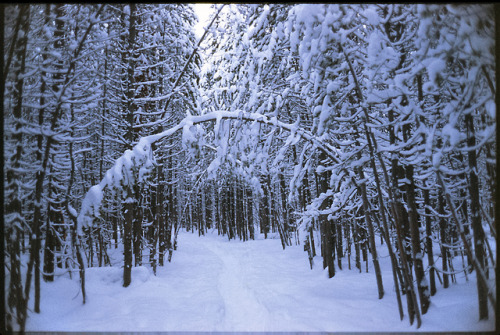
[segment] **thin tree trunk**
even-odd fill
[[[133,242],[134,264],[136,266],[142,266],[142,227],[143,213],[142,206],[143,200],[142,191],[144,190],[143,186],[138,184],[138,180],[134,186],[134,194],[135,202],[133,218],[133,230],[132,234]]]
[[[163,169],[164,160],[160,160],[158,167],[158,187],[157,196],[158,202],[157,207],[158,233],[158,262],[159,266],[164,266],[164,258],[166,245],[165,232],[165,228],[166,218],[164,214],[166,211],[164,207],[164,189],[165,175]],[[167,207],[168,209],[168,202]]]
[[[361,265],[360,244],[360,237],[358,224],[358,220],[356,218],[353,223],[352,228],[353,232],[352,232],[355,250],[355,265],[359,270],[360,274],[362,271]]]
[[[157,180],[158,180],[157,170],[155,168],[152,178],[155,184],[151,185],[149,219],[151,223],[150,230],[150,253],[149,258],[150,264],[153,270],[154,275],[156,275],[157,264],[156,261],[157,239],[158,239],[159,215],[157,196],[158,184]],[[153,152],[155,150],[152,148]]]
[[[247,189],[248,201],[248,215],[247,213],[248,218],[249,234],[249,238],[253,240],[255,239],[255,235],[254,226],[255,228],[254,221],[254,216],[253,211],[254,213],[254,208],[253,193],[251,189]]]
[[[446,222],[444,217],[445,213],[445,208],[444,210],[445,202],[444,196],[443,194],[444,190],[440,188],[438,198],[438,212],[440,215],[439,221],[440,231],[441,250],[441,254],[443,274],[443,287],[448,289],[449,285],[448,264],[448,252],[446,246],[448,242],[448,236]]]
[[[425,274],[423,264],[423,257],[420,242],[420,236],[417,211],[414,191],[413,166],[409,164],[406,168],[406,176],[410,183],[407,188],[407,194],[409,206],[409,217],[411,236],[412,250],[412,254],[414,262],[414,269],[417,282],[417,286],[422,314],[426,313],[430,304],[430,293],[428,283]]]
[[[331,222],[327,218],[328,215],[324,214],[320,214],[318,218],[320,226],[323,249],[322,248],[323,266],[324,268],[328,267],[328,274],[330,279],[335,275],[335,268],[333,254],[335,246],[333,242],[334,234]],[[318,180],[319,192],[318,196],[328,191],[330,175],[327,171],[318,174]],[[322,201],[322,202],[319,208],[320,211],[327,209],[331,204],[331,200],[327,198]],[[322,151],[319,154],[318,160],[320,164],[326,164],[326,156]]]
[[[34,310],[36,313],[40,313],[40,281],[41,275],[40,271],[41,265],[40,255],[41,245],[41,228],[38,221],[33,221],[33,227],[35,238],[35,244],[33,249],[30,253],[30,258],[34,256],[34,283],[35,293]],[[42,107],[39,111],[38,120],[38,124],[40,128],[42,127],[44,122],[45,108],[43,107],[45,105],[46,77],[46,73],[42,69],[41,76],[40,99],[40,105]],[[41,134],[37,136],[37,145],[38,149],[36,157],[39,165],[42,161],[43,137]],[[46,26],[50,19],[50,9],[51,7],[48,3],[45,8],[44,17],[45,15],[44,25]],[[47,53],[45,49],[42,55],[42,63],[45,63],[47,58]],[[28,266],[28,275],[32,267]],[[28,277],[26,282],[29,282]]]
[[[85,278],[85,265],[83,260],[82,253],[80,247],[80,241],[77,230],[78,225],[77,220],[74,209],[71,205],[71,190],[73,186],[76,172],[75,159],[73,151],[73,144],[70,140],[69,145],[69,156],[71,164],[70,176],[68,186],[66,191],[65,200],[65,208],[69,218],[71,219],[73,224],[71,228],[71,237],[72,247],[74,248],[79,266],[80,281],[83,303],[84,305],[86,301]],[[71,123],[73,124],[75,120],[74,112],[74,108],[71,108]],[[73,128],[71,128],[71,136],[73,136]]]
[[[134,213],[134,209],[135,201],[132,193],[131,186],[127,186],[125,192],[125,200],[123,201],[124,217],[124,223],[123,221],[124,229],[123,243],[124,245],[124,261],[123,284],[124,287],[128,287],[131,282],[132,258],[133,253],[132,246],[132,231],[134,219],[133,217]]]
[[[432,238],[432,227],[431,212],[429,209],[430,203],[429,194],[429,190],[424,189],[423,193],[424,197],[425,211],[426,216],[425,220],[426,226],[426,237],[425,241],[426,245],[426,249],[428,257],[429,270],[430,290],[430,295],[433,296],[436,292],[435,274],[434,261],[433,247]]]
[[[378,258],[375,241],[373,224],[370,215],[370,211],[368,199],[366,192],[366,186],[364,183],[359,185],[363,204],[363,209],[365,216],[365,220],[367,224],[368,230],[368,238],[370,251],[372,258],[377,284],[378,289],[379,299],[382,299],[384,295],[384,291],[381,272],[379,263]],[[365,179],[361,168],[357,169],[361,180]]]
[[[281,171],[278,175],[279,180],[280,184],[281,204],[281,206],[283,214],[283,227],[285,242],[287,246],[291,246],[290,233],[290,227],[291,225],[290,216],[287,199],[286,192],[286,185],[283,171]]]
[[[482,282],[481,284],[486,290],[487,299],[489,300],[493,308],[496,308],[496,299],[488,288],[487,281],[485,274],[481,265],[473,253],[470,246],[466,235],[465,235],[462,223],[458,220],[456,212],[453,203],[449,194],[446,189],[445,185],[438,170],[436,174],[438,182],[441,186],[447,202],[450,208],[451,213],[456,225],[459,230],[460,235],[463,244],[468,254],[471,258],[473,262],[473,265],[477,275],[477,280]],[[479,297],[479,291],[478,294]]]
[[[264,233],[265,239],[267,239],[267,235],[269,232],[270,221],[270,217],[269,198],[269,193],[267,181],[267,176],[264,176],[260,179],[262,180],[263,196],[260,205],[260,209],[261,213],[260,217],[261,229],[261,233]]]

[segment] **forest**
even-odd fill
[[[169,266],[182,242],[177,236],[186,231],[201,237],[213,231],[227,239],[250,243],[259,236],[278,239],[284,252],[299,245],[309,270],[320,266],[334,286],[338,272],[367,272],[369,267],[374,291],[381,300],[390,290],[396,299],[394,313],[410,327],[419,328],[437,292],[455,285],[458,275],[475,282],[477,305],[474,316],[478,321],[496,318],[496,119],[497,103],[495,61],[495,5],[401,4],[215,4],[201,37],[193,30],[198,20],[192,4],[20,4],[1,5],[2,34],[3,174],[2,274],[2,329],[26,331],[27,319],[42,312],[43,283],[57,283],[60,276],[79,282],[79,303],[86,304],[86,273],[91,269],[115,266],[109,256],[116,249],[122,251],[119,286],[129,289],[134,280],[134,268],[145,267],[154,274]],[[387,255],[390,276],[381,277],[380,254]]]

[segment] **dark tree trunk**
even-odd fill
[[[316,255],[316,250],[314,236],[313,232],[314,230],[314,218],[311,224],[311,228],[310,226],[309,232],[310,244],[312,257],[315,257]]]
[[[431,212],[429,208],[430,207],[429,190],[424,189],[423,193],[424,197],[425,211],[426,216],[425,220],[426,226],[426,240],[425,238],[426,249],[428,257],[429,269],[430,291],[430,295],[433,296],[436,292],[436,291],[434,260],[432,237],[432,225]]]
[[[45,281],[53,281],[54,263],[55,251],[58,246],[57,240],[55,236],[56,229],[53,225],[54,223],[59,224],[63,223],[60,205],[53,201],[49,201],[48,206],[47,215],[48,217],[46,229],[46,238],[44,256],[44,273],[43,277]],[[55,6],[55,20],[54,41],[53,46],[55,50],[61,50],[64,45],[64,32],[65,26],[63,18],[65,13],[61,4]],[[55,72],[53,76],[53,82],[52,89],[57,95],[62,89],[62,85],[63,77],[62,73],[63,67],[63,60],[59,59],[54,62]],[[51,199],[58,199],[58,192],[51,182],[49,183],[49,193]],[[54,144],[56,144],[56,140],[51,138]],[[51,176],[51,181],[56,177]]]
[[[367,194],[366,185],[364,181],[365,177],[362,167],[358,167],[356,171],[359,177],[363,182],[357,186],[362,199],[362,203],[365,220],[368,230],[368,239],[370,252],[372,256],[372,260],[376,277],[379,299],[382,299],[384,295],[384,291],[381,271],[376,248],[375,237],[375,233],[371,216],[371,212],[370,205]],[[367,128],[365,124],[365,133],[367,137],[368,143],[370,143],[370,140]],[[373,157],[373,153],[371,152],[372,157],[372,165],[374,169],[375,167]],[[358,152],[357,157],[361,160],[361,154],[362,153]],[[356,141],[356,145],[359,146],[359,142]],[[373,150],[370,145],[371,150]]]
[[[17,32],[12,43],[15,47],[14,73],[13,114],[15,121],[15,131],[12,136],[12,140],[15,146],[15,151],[12,156],[8,158],[10,162],[10,167],[6,172],[7,190],[9,195],[6,200],[5,214],[8,219],[8,223],[6,231],[8,238],[5,238],[2,234],[1,238],[7,241],[7,251],[10,258],[10,280],[8,290],[6,322],[8,330],[12,330],[14,318],[20,326],[21,332],[24,332],[24,328],[27,314],[27,298],[24,297],[23,292],[21,269],[21,247],[22,229],[24,217],[22,210],[22,203],[20,191],[18,185],[20,182],[20,173],[17,171],[20,167],[23,150],[22,120],[23,116],[22,110],[24,82],[25,64],[28,35],[30,11],[30,5],[19,5],[18,24],[22,33],[17,39]],[[4,74],[6,77],[8,70],[8,66]],[[14,317],[14,310],[16,310],[16,314]],[[4,301],[0,302],[3,306]]]
[[[468,153],[469,173],[469,185],[470,201],[471,217],[474,241],[474,247],[475,257],[480,268],[483,272],[486,268],[485,245],[485,236],[481,221],[479,189],[480,187],[477,172],[477,155],[475,149],[469,149]],[[488,319],[488,288],[481,280],[477,280],[479,308],[479,319],[481,320]],[[467,131],[467,144],[469,148],[475,148],[476,142],[473,117],[470,113],[465,116],[465,123]]]
[[[253,193],[251,189],[247,189],[247,197],[248,201],[247,210],[248,225],[249,233],[249,238],[253,240],[255,239],[254,223],[253,206],[254,208]]]
[[[158,167],[158,183],[157,198],[158,202],[157,207],[157,215],[156,219],[158,222],[158,258],[158,262],[159,266],[164,266],[164,258],[166,245],[165,228],[166,219],[164,214],[165,210],[164,206],[164,191],[165,175],[163,169],[164,160],[160,160]],[[167,204],[167,210],[169,205]]]
[[[352,233],[355,251],[355,265],[359,270],[361,274],[362,271],[361,266],[360,245],[360,238],[358,225],[358,221],[356,218],[353,222],[352,229]]]
[[[261,179],[261,183],[263,190],[263,196],[260,205],[260,219],[261,233],[264,233],[265,239],[267,239],[267,234],[269,233],[270,223],[270,219],[269,196],[269,191],[267,181],[267,176],[263,176]]]
[[[133,218],[133,230],[132,234],[133,242],[134,264],[136,266],[142,266],[142,228],[143,212],[142,208],[143,202],[143,197],[141,194],[144,188],[137,184],[137,180],[134,186],[134,194],[135,202]]]
[[[124,262],[123,285],[124,287],[128,287],[131,282],[132,258],[133,254],[132,245],[132,233],[134,218],[133,219],[135,200],[134,202],[132,191],[130,187],[126,187],[125,193],[126,195],[125,199],[123,203],[123,207],[124,213],[123,212],[124,220],[123,224],[124,226],[124,234],[123,238],[124,250]]]
[[[34,244],[30,253],[30,258],[33,257],[34,267],[34,285],[35,293],[34,310],[36,313],[40,313],[40,282],[41,274],[40,270],[41,266],[40,252],[41,248],[41,228],[38,221],[33,221],[33,228],[35,239]],[[46,79],[46,72],[41,70],[40,104],[40,106],[45,106],[45,92],[47,88]],[[41,134],[37,136],[37,146],[38,150],[35,158],[40,165],[42,161],[43,137]],[[39,111],[38,118],[38,124],[40,128],[44,125],[45,108],[41,107]],[[50,9],[51,7],[48,3],[45,8],[44,17],[45,15],[45,25],[47,25],[50,19]],[[42,62],[45,63],[47,58],[46,49],[42,56]],[[30,281],[28,277],[30,272],[30,270],[28,270],[27,279],[27,283]],[[27,268],[31,269],[31,265]]]
[[[278,176],[280,184],[281,205],[283,216],[283,232],[285,243],[287,246],[291,245],[290,234],[290,228],[291,224],[289,208],[287,200],[286,185],[283,171],[281,171]]]
[[[446,221],[444,217],[445,213],[445,201],[443,193],[444,191],[440,188],[438,198],[438,212],[440,215],[439,222],[440,232],[441,250],[441,254],[443,274],[443,287],[448,289],[449,285],[449,275],[447,274],[448,270],[448,252],[446,246],[448,242],[448,238]]]
[[[157,264],[156,257],[158,239],[158,235],[159,219],[160,213],[157,198],[158,182],[158,177],[157,173],[153,173],[153,183],[157,183],[151,186],[150,201],[149,220],[148,220],[151,224],[149,234],[150,253],[149,258],[149,263],[153,270],[154,275],[156,275]]]
[[[406,176],[409,181],[409,185],[407,187],[407,195],[409,207],[409,219],[411,238],[414,267],[422,314],[427,312],[430,302],[430,293],[429,288],[425,274],[423,264],[423,258],[420,241],[420,237],[418,215],[415,198],[415,189],[413,177],[413,166],[409,164],[406,168]]]
[[[44,257],[43,272],[44,272],[43,277],[44,281],[48,282],[52,282],[54,279],[54,261],[55,237],[49,216],[47,219],[45,239]]]
[[[340,270],[342,270],[342,257],[344,256],[343,253],[343,245],[342,241],[343,237],[342,230],[342,226],[341,224],[337,224],[335,225],[336,231],[336,237],[337,257],[337,263]]]
[[[417,316],[419,326],[421,321],[413,285],[413,281],[411,273],[411,261],[410,248],[408,248],[405,236],[409,226],[407,213],[401,201],[401,196],[399,182],[400,179],[404,178],[404,170],[399,164],[398,156],[394,155],[391,161],[392,194],[391,205],[391,209],[395,221],[396,235],[396,248],[399,253],[401,267],[395,262],[394,266],[400,271],[397,271],[402,290],[402,294],[406,294],[407,298],[407,308],[411,325]],[[389,126],[389,130],[390,144],[396,144],[396,135],[393,126]],[[391,109],[388,114],[389,121],[394,122],[394,111]],[[387,180],[388,185],[391,182]]]
[[[373,224],[370,215],[370,210],[368,200],[366,193],[366,187],[365,183],[360,185],[361,190],[361,194],[363,202],[363,208],[368,229],[368,237],[370,252],[371,253],[376,277],[379,297],[379,299],[382,299],[384,295],[384,291],[381,272],[376,248]],[[361,171],[361,179],[365,179],[364,178]]]
[[[168,183],[168,209],[169,209],[168,216],[166,223],[166,233],[165,235],[166,247],[168,251],[168,260],[170,263],[173,251],[176,247],[174,235],[174,242],[172,239],[173,234],[177,229],[177,222],[178,218],[177,213],[176,191],[174,187],[174,183],[175,175],[173,167],[173,159],[170,154],[168,162],[168,176],[169,174]]]
[[[55,225],[60,225],[64,223],[61,205],[56,201],[50,200],[48,204],[47,216],[48,216],[47,232],[49,243],[46,240],[44,259],[44,272],[48,275],[44,275],[44,280],[49,281],[53,281],[54,264],[57,251],[60,251],[61,247],[56,235],[61,230]],[[56,19],[55,20],[56,29],[54,31],[54,50],[61,50],[65,43],[64,39],[65,31],[65,24],[63,18],[65,14],[62,5],[56,5],[55,10]],[[63,77],[63,59],[59,59],[54,62],[55,72],[53,76],[53,82],[52,89],[56,94],[62,91]],[[56,187],[49,181],[49,199],[60,199],[60,194]],[[57,182],[57,176],[51,176],[51,178]],[[54,144],[58,142],[53,138]],[[52,154],[52,162],[54,159],[54,154]]]
[[[328,267],[328,273],[330,279],[335,275],[334,254],[335,246],[334,241],[335,227],[332,227],[332,223],[327,218],[327,214],[320,214],[318,218],[320,226],[322,242],[323,248],[322,247],[323,266],[324,268]],[[327,192],[329,187],[330,171],[325,171],[318,174],[318,179],[319,193],[322,194]],[[325,198],[319,208],[320,211],[327,209],[331,206],[331,199]],[[320,163],[324,165],[326,162],[326,153],[320,152],[318,159]]]

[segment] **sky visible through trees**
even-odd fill
[[[73,300],[77,289],[79,308],[83,309],[97,301],[96,288],[116,292],[138,292],[137,283],[176,283],[175,268],[184,279],[180,259],[207,261],[214,268],[192,265],[223,300],[198,296],[199,301],[220,306],[205,325],[187,330],[278,330],[275,325],[325,331],[370,329],[352,328],[353,318],[344,318],[344,327],[324,322],[329,309],[344,313],[327,299],[307,309],[314,319],[305,323],[289,304],[278,303],[291,298],[315,301],[313,295],[304,295],[310,280],[337,294],[346,282],[365,293],[342,301],[354,315],[365,294],[373,311],[390,300],[393,315],[407,330],[488,330],[496,316],[496,132],[495,13],[493,5],[341,4],[231,4],[201,5],[173,4],[28,4],[2,5],[3,49],[2,68],[4,171],[3,260],[4,300],[2,329],[28,331],[31,320],[40,326],[49,302]],[[474,310],[474,326],[463,320],[457,328],[425,328],[454,311],[435,309],[446,302]],[[252,272],[240,265],[249,254],[267,250],[262,262],[273,263],[277,256],[269,243],[280,246],[290,270],[249,262]],[[272,278],[305,283],[288,292],[266,280]],[[245,310],[268,327],[256,328],[244,322]],[[244,249],[239,258],[229,258],[230,246]],[[140,320],[140,330],[163,330]],[[192,238],[195,233],[206,247],[201,252]],[[184,299],[178,297],[169,302],[182,310]],[[255,277],[263,279],[261,285],[250,286]],[[185,281],[195,291],[204,286]],[[135,315],[132,306],[120,315]],[[46,295],[52,290],[58,298],[49,300]],[[390,331],[380,322],[377,331]],[[81,330],[99,330],[95,324]],[[263,291],[276,300],[263,299]],[[294,262],[298,253],[304,262]]]

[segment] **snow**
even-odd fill
[[[422,327],[417,330],[416,325],[410,326],[407,317],[400,322],[390,269],[390,260],[384,248],[380,247],[379,252],[386,295],[379,301],[372,263],[368,273],[347,269],[347,262],[344,258],[344,270],[338,270],[334,278],[328,280],[327,271],[322,269],[319,256],[314,259],[315,266],[312,271],[302,245],[282,249],[280,241],[277,237],[265,240],[260,236],[254,241],[229,240],[212,231],[201,237],[196,233],[180,231],[178,249],[174,252],[172,262],[158,268],[156,277],[149,266],[133,267],[132,282],[128,288],[122,288],[122,248],[107,250],[114,267],[90,268],[86,271],[87,303],[82,306],[77,275],[70,279],[68,275],[58,276],[53,283],[42,283],[41,315],[30,312],[26,327],[27,331],[224,331],[353,331],[366,332],[409,331],[435,332],[448,331],[489,331],[494,329],[494,317],[489,321],[478,321],[475,275],[469,275],[469,282],[465,282],[463,274],[457,274],[457,283],[444,290],[438,283],[438,291],[432,298],[428,313],[422,317]]]
[[[375,26],[379,24],[380,22],[380,18],[375,8],[370,6],[371,7],[366,8],[363,13],[367,19],[368,23],[373,26]]]
[[[492,100],[488,100],[485,105],[485,108],[489,116],[494,120],[496,119],[496,106],[494,101]]]
[[[78,234],[82,236],[82,230],[81,232],[82,227],[90,224],[94,217],[99,217],[99,210],[103,195],[102,191],[102,187],[99,185],[95,185],[90,188],[85,197],[82,203],[82,208],[85,208],[87,210],[78,216]]]
[[[440,74],[446,70],[446,64],[442,59],[436,58],[437,59],[433,59],[427,67],[427,71],[431,82],[439,87],[438,79],[443,75]]]
[[[454,128],[452,124],[447,124],[443,127],[442,131],[443,135],[448,138],[451,146],[454,147],[457,145],[464,136],[455,128]]]
[[[209,3],[196,3],[192,5],[195,13],[198,18],[198,21],[195,26],[195,33],[198,38],[200,39],[204,32],[206,26],[208,25],[211,12],[213,11],[211,8],[211,4]]]

